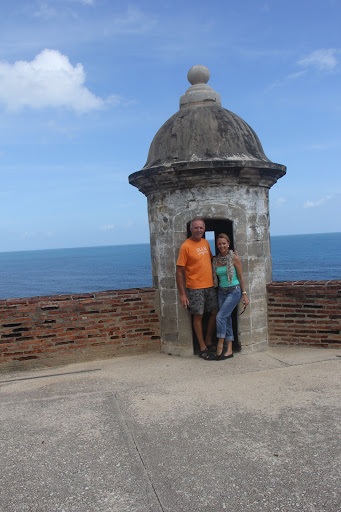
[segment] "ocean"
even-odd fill
[[[85,293],[98,291],[152,286],[150,251],[149,244],[80,248],[14,252],[0,252],[0,299],[62,294]],[[271,236],[271,244],[274,281],[321,280],[341,279],[341,233],[279,236]]]

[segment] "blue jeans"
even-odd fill
[[[223,289],[225,290],[218,289],[218,293],[219,311],[216,317],[217,338],[223,338],[227,341],[232,341],[234,340],[231,315],[234,309],[240,301],[242,295],[240,286],[234,286],[229,289]]]

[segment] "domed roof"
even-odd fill
[[[194,66],[188,73],[188,79],[192,85],[180,99],[180,110],[169,119],[157,132],[151,144],[147,161],[143,169],[149,169],[153,167],[166,166],[182,162],[215,161],[250,161],[271,162],[265,155],[259,139],[250,126],[240,117],[221,106],[220,95],[207,85],[210,74],[207,68],[203,66]]]
[[[286,173],[286,167],[272,162],[265,155],[261,144],[256,134],[248,124],[235,114],[222,107],[220,95],[207,84],[210,74],[205,66],[194,66],[188,73],[188,80],[192,85],[180,99],[180,110],[169,119],[157,132],[151,144],[147,161],[143,169],[130,175],[128,182],[147,195],[155,191],[204,186],[224,182],[270,187]]]
[[[166,166],[173,163],[203,161],[259,160],[265,162],[270,162],[265,155],[259,139],[256,134],[248,124],[235,114],[217,105],[213,104],[194,108],[189,107],[182,109],[170,118],[160,129],[155,136],[151,144],[147,161],[143,169],[159,166]]]

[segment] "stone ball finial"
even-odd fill
[[[208,68],[202,65],[194,65],[188,72],[187,77],[189,82],[193,85],[201,84],[205,84],[209,81],[210,75]]]
[[[194,65],[188,72],[187,76],[188,80],[192,85],[180,99],[180,109],[185,107],[202,105],[210,103],[212,104],[221,105],[221,99],[219,94],[207,84],[210,77],[210,73],[207,67],[200,65]]]

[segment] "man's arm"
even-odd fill
[[[182,266],[177,265],[176,268],[176,281],[178,289],[180,296],[181,303],[183,307],[187,308],[189,304],[189,302],[185,292],[184,281],[184,267]]]

